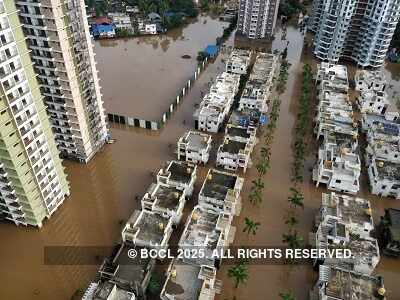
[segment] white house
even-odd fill
[[[198,196],[198,204],[205,209],[215,211],[219,213],[221,212],[233,215],[237,215],[240,213],[241,203],[240,193],[243,185],[244,179],[234,174],[212,169],[207,172],[207,176],[203,183],[202,187]]]
[[[197,166],[190,165],[186,162],[174,161],[170,161],[166,168],[161,168],[157,175],[157,182],[162,184],[171,186],[175,187],[183,192],[188,199],[193,193],[194,186],[197,176]]]
[[[179,259],[173,259],[166,272],[166,279],[161,292],[160,297],[161,300],[176,300],[180,299],[201,300],[214,300],[215,296],[221,292],[222,282],[217,279],[217,270],[214,266],[190,264],[191,263],[186,263]],[[181,288],[177,290],[176,285]]]
[[[211,144],[212,140],[211,135],[204,133],[194,131],[190,131],[185,133],[182,137],[180,137],[177,143],[177,154],[178,160],[182,160],[186,161],[190,163],[201,163],[206,164],[209,159],[209,155],[211,148]]]
[[[131,31],[133,32],[133,28],[131,20],[129,15],[122,13],[115,12],[113,13],[108,13],[108,17],[110,17],[113,21],[114,24],[117,29],[122,29],[126,30]]]
[[[380,160],[374,157],[370,161],[368,168],[369,184],[370,182],[371,191],[373,194],[378,195],[382,197],[393,197],[400,200],[400,164],[387,161]]]
[[[334,191],[342,192],[352,194],[356,194],[359,190],[359,179],[361,171],[361,163],[358,154],[352,153],[350,149],[346,148],[340,148],[338,145],[329,143],[324,143],[320,148],[318,152],[318,160],[313,172],[313,179],[318,187],[320,183],[326,184],[327,188]]]
[[[129,242],[137,246],[150,248],[165,249],[168,247],[168,243],[173,230],[172,228],[173,222],[172,218],[168,216],[162,215],[156,212],[146,210],[138,211],[136,209],[129,219],[122,231],[122,238],[124,242]]]
[[[314,238],[315,240],[310,243],[319,249],[349,249],[351,252],[351,257],[346,259],[333,257],[315,259],[314,264],[334,265],[338,265],[349,270],[371,275],[380,260],[380,254],[377,240],[370,235],[373,229],[372,212],[369,201],[359,198],[354,198],[349,196],[332,193],[333,195],[323,194],[320,214],[316,219],[316,225],[317,229]]]
[[[221,251],[227,249],[229,245],[233,242],[236,229],[231,225],[233,216],[229,214],[221,212],[219,213],[201,206],[195,206],[187,220],[185,227],[178,244],[181,249],[194,249],[201,250],[205,254],[203,255],[184,256],[183,261],[187,263],[200,266],[204,265],[211,266],[220,266],[222,258],[219,258],[212,255],[215,250]]]
[[[202,131],[206,131],[216,133],[220,128],[228,115],[239,87],[240,75],[225,72],[219,75],[218,75],[208,94],[204,96],[199,108],[194,114],[195,122],[195,128]]]
[[[245,50],[234,48],[226,62],[226,72],[230,73],[241,74],[246,74],[247,72],[248,67],[250,63],[251,53],[251,51],[247,50]]]
[[[318,280],[311,293],[310,299],[325,300],[386,300],[386,291],[382,277],[378,275],[369,275],[353,271],[351,271],[338,267],[319,265],[319,275]]]
[[[174,224],[179,224],[181,219],[186,201],[185,193],[182,190],[172,186],[161,183],[152,184],[151,185],[141,200],[142,208],[144,210],[155,212],[167,218],[171,218]]]

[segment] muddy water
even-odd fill
[[[189,78],[193,75],[197,63],[196,58],[198,52],[203,50],[209,44],[215,44],[216,37],[221,35],[228,23],[221,22],[208,16],[200,16],[184,27],[170,31],[166,35],[156,36],[151,36],[122,40],[100,40],[95,43],[95,49],[101,80],[102,91],[107,111],[124,115],[151,120],[159,120],[162,113],[168,109],[169,105]],[[183,59],[181,55],[190,55],[190,59]]]
[[[69,300],[76,289],[84,289],[96,272],[96,266],[44,266],[43,261],[43,250],[45,246],[57,245],[100,246],[111,246],[118,241],[122,224],[140,204],[135,199],[136,195],[142,196],[150,183],[154,180],[153,175],[166,160],[173,159],[176,140],[187,130],[193,128],[193,118],[194,104],[199,103],[201,99],[201,91],[205,91],[212,78],[224,68],[220,56],[200,77],[166,127],[159,134],[139,129],[128,129],[111,126],[111,132],[116,144],[108,145],[87,165],[82,165],[71,162],[65,162],[66,170],[71,187],[71,195],[50,220],[47,221],[41,230],[30,228],[18,228],[10,224],[0,224],[0,255],[2,264],[0,271],[0,299],[13,300]],[[203,42],[207,43],[206,39],[201,41],[193,30],[188,38],[198,40],[198,47],[203,47]],[[113,64],[109,61],[100,61],[97,55],[99,69],[104,71],[103,63],[109,66]],[[207,18],[200,18],[200,27],[205,26],[204,21],[210,22],[216,26],[217,22]],[[182,72],[179,68],[170,65],[169,74]],[[211,33],[207,33],[211,43],[216,37],[211,38]],[[105,85],[103,80],[103,93],[106,93]],[[206,33],[200,30],[199,37]],[[158,92],[159,88],[156,84],[154,90]],[[137,53],[139,55],[150,55],[147,53]],[[149,112],[156,107],[149,106]],[[143,113],[146,105],[142,104]],[[188,28],[197,24],[190,24]],[[100,77],[104,77],[101,70]]]

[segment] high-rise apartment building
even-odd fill
[[[319,59],[335,63],[340,59],[350,60],[362,67],[378,67],[382,66],[400,15],[400,2],[395,0],[315,0],[313,4],[313,10],[310,22],[310,30],[315,32],[314,53]]]
[[[52,215],[69,193],[69,188],[45,108],[36,78],[15,5],[14,0],[0,0],[0,215],[17,224],[31,225],[41,227],[43,219]]]
[[[58,148],[63,156],[85,162],[89,161],[98,150],[103,146],[107,136],[107,127],[94,58],[93,48],[90,38],[84,0],[17,0],[20,20],[23,24],[25,34],[28,39],[28,44],[38,77],[41,89],[56,139]]]
[[[268,39],[273,36],[276,23],[277,16],[279,4],[279,0],[240,0],[238,22],[237,32],[241,35],[243,35],[251,39]]]

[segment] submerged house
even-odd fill
[[[115,31],[115,25],[112,21],[112,20],[106,17],[99,17],[95,19],[95,23],[91,25],[91,32],[94,38],[111,38],[115,37],[116,32]]]
[[[122,231],[122,238],[124,242],[128,242],[140,247],[163,249],[167,249],[169,240],[173,230],[172,228],[173,222],[172,218],[169,216],[162,215],[156,212],[145,210],[140,211],[136,210],[129,219]]]
[[[400,257],[400,210],[398,209],[390,208],[385,210],[385,215],[381,218],[381,222],[379,226],[379,237],[380,245],[383,250],[383,254],[394,257]]]
[[[193,131],[189,131],[184,134],[177,142],[177,154],[178,160],[182,160],[186,161],[190,163],[201,163],[206,164],[209,159],[209,154],[211,150],[211,144],[212,140],[211,135],[204,133]]]
[[[219,131],[228,115],[239,87],[240,75],[223,72],[222,74],[218,75],[210,89],[209,93],[205,95],[200,105],[199,109],[196,110],[194,114],[195,124],[195,128],[201,131],[205,131],[215,133]]]
[[[221,167],[228,170],[233,171],[240,169],[245,173],[250,162],[250,156],[253,149],[254,145],[250,140],[242,141],[231,139],[226,135],[224,139],[218,149],[217,154],[216,166]]]
[[[226,62],[226,72],[230,73],[241,74],[246,74],[250,63],[251,53],[251,51],[234,48]]]
[[[112,300],[119,299],[134,300],[143,299],[146,290],[150,280],[151,274],[155,265],[155,260],[150,258],[143,258],[139,255],[134,258],[129,255],[129,251],[134,249],[139,253],[142,248],[133,245],[129,243],[123,243],[115,248],[112,255],[104,260],[98,271],[99,276],[98,281],[90,284],[83,297],[82,300]]]
[[[325,300],[386,300],[386,290],[384,286],[384,282],[382,277],[377,275],[369,275],[353,271],[351,271],[338,267],[327,266],[321,265],[319,268],[319,279],[311,292],[312,298],[310,299]]]
[[[380,259],[379,249],[377,240],[371,235],[373,228],[372,212],[369,201],[359,198],[354,198],[349,196],[332,193],[331,195],[327,194],[322,194],[322,203],[320,212],[316,217],[316,231],[310,243],[318,249],[349,249],[351,252],[351,258],[342,259],[334,258],[322,258],[314,260],[315,266],[320,264],[338,266],[342,268],[367,274],[372,274]]]
[[[166,272],[166,280],[163,286],[160,297],[161,300],[177,300],[181,299],[200,300],[214,300],[216,294],[220,294],[222,287],[222,282],[217,279],[217,271],[214,266],[190,264],[177,259],[173,259]],[[181,287],[178,290],[177,286]]]
[[[167,218],[171,218],[174,224],[179,224],[181,219],[186,201],[185,193],[180,189],[174,186],[167,185],[162,183],[159,183],[151,185],[141,200],[142,208],[144,210],[155,212]]]
[[[202,265],[219,267],[221,263],[222,258],[217,256],[213,256],[214,251],[224,252],[234,240],[235,228],[231,225],[233,217],[231,214],[220,212],[219,213],[201,206],[196,206],[192,211],[187,220],[183,233],[179,242],[179,247],[182,249],[201,249],[205,255],[201,255],[189,257],[185,256],[182,260],[186,263],[202,266]]]
[[[342,192],[352,194],[356,194],[359,190],[359,179],[361,172],[361,162],[358,154],[351,152],[351,149],[339,146],[338,144],[324,143],[318,151],[318,160],[316,165],[313,170],[313,180],[318,187],[321,183],[326,184],[327,188],[334,191]]]
[[[175,161],[170,161],[166,168],[161,168],[157,175],[157,182],[161,184],[172,186],[182,191],[187,198],[191,196],[193,192],[194,186],[197,176],[197,166],[192,166],[185,162]]]
[[[202,187],[198,196],[198,205],[207,210],[212,210],[218,213],[223,212],[232,215],[237,215],[240,213],[241,203],[240,193],[243,185],[244,179],[234,174],[213,169],[209,169],[207,176],[203,183]]]
[[[393,163],[389,161],[380,160],[374,157],[370,161],[368,167],[368,173],[371,190],[371,193],[375,194],[382,197],[393,197],[400,200],[400,163]]]

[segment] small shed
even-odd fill
[[[204,51],[207,57],[213,58],[217,56],[218,52],[219,51],[218,46],[214,45],[208,45]]]

